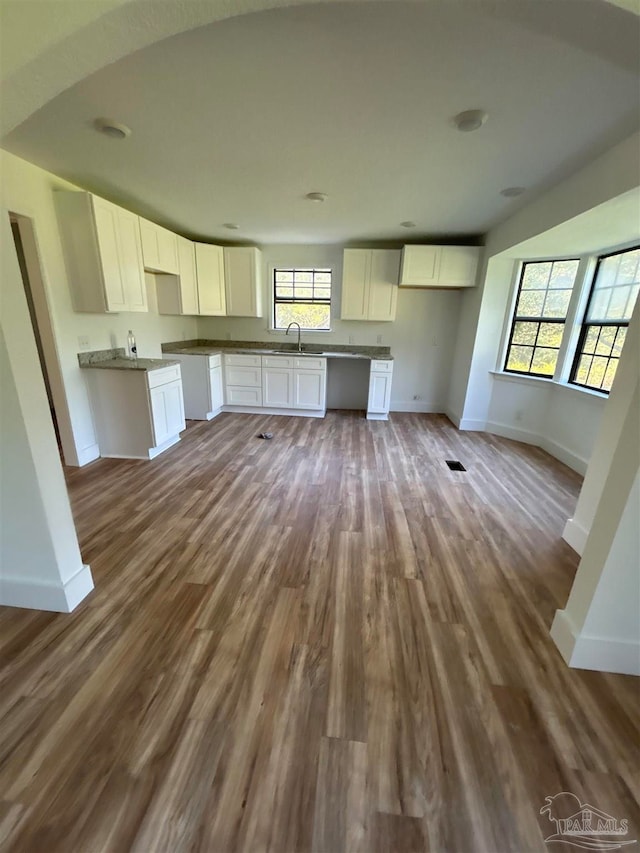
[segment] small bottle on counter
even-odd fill
[[[137,359],[137,349],[135,337],[132,330],[129,330],[127,339],[128,353],[129,358]]]

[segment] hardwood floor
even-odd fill
[[[120,851],[381,851],[543,851],[555,825],[540,810],[546,798],[564,790],[630,824],[627,839],[640,839],[637,781],[639,758],[638,679],[567,669],[548,634],[555,609],[565,605],[578,558],[559,536],[579,494],[580,478],[542,451],[489,435],[457,432],[443,416],[395,414],[388,423],[368,422],[356,413],[330,412],[324,420],[223,414],[211,423],[191,424],[180,444],[153,462],[105,460],[66,473],[84,559],[91,564],[97,590],[70,616],[1,608],[0,631],[5,666],[0,681],[0,848],[18,853]],[[451,472],[444,459],[460,459],[468,472]],[[255,437],[263,429],[275,434],[270,442]]]

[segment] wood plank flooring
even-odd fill
[[[324,420],[223,414],[212,423],[191,424],[179,445],[152,462],[105,460],[66,473],[84,560],[91,564],[97,590],[70,616],[1,608],[0,629],[4,667],[0,679],[0,849],[17,853],[124,851],[278,851],[380,851],[542,851],[555,826],[540,811],[546,797],[565,791],[629,823],[628,839],[640,838],[638,679],[567,669],[548,634],[554,611],[565,605],[578,558],[559,536],[575,505],[581,479],[540,450],[484,434],[460,433],[442,416],[395,414],[388,423],[368,422],[358,413],[330,412]],[[467,473],[449,471],[444,459],[460,459]],[[255,437],[264,430],[275,434],[270,442]]]

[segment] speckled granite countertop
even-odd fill
[[[138,358],[134,359],[126,357],[124,347],[115,349],[78,353],[78,360],[81,368],[126,370],[151,371],[172,366],[180,362],[162,359]]]
[[[270,347],[266,341],[231,341],[189,340],[191,341],[168,342],[161,345],[162,351],[169,354],[188,355],[212,355],[222,353],[256,354],[265,355],[298,355],[296,344],[275,343]],[[350,345],[328,344],[324,347],[319,344],[303,344],[301,355],[334,358],[384,359],[392,360],[389,347],[378,346],[370,347]]]

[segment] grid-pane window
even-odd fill
[[[562,340],[566,317],[579,263],[577,259],[524,263],[522,267],[517,299],[511,329],[504,370],[509,372],[546,377],[553,377]]]
[[[629,324],[640,288],[640,247],[599,257],[570,380],[575,384],[608,393],[611,389]]]
[[[274,291],[274,329],[286,329],[291,322],[298,322],[302,330],[330,330],[331,280],[331,268],[276,268],[274,272],[273,285]]]

